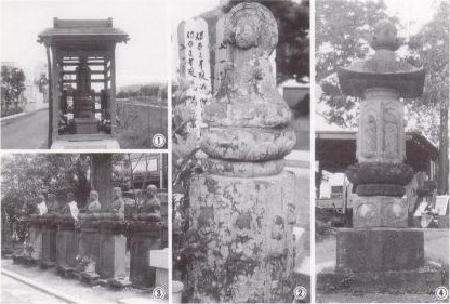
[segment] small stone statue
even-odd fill
[[[101,209],[101,204],[98,200],[98,192],[95,190],[91,190],[90,192],[89,203],[87,207],[88,212],[99,212]]]
[[[146,189],[145,197],[142,203],[140,210],[141,213],[159,213],[160,209],[160,201],[157,197],[157,187],[154,185],[148,185]]]
[[[48,194],[48,213],[50,213],[55,214],[60,213],[60,208],[59,204],[56,199],[56,196],[53,194]]]
[[[73,193],[72,194],[71,192],[67,194],[67,201],[66,205],[63,209],[63,213],[65,214],[69,214],[73,217],[75,221],[78,221],[78,217],[79,211],[77,202],[75,201],[75,197]]]
[[[42,215],[48,213],[48,209],[43,195],[39,195],[37,201],[38,199],[38,202],[36,206],[37,212],[37,214]]]
[[[113,192],[113,201],[111,207],[111,212],[112,212],[119,215],[119,217],[122,221],[124,218],[124,201],[122,197],[122,191],[120,187],[114,187]]]
[[[79,91],[80,95],[82,95],[90,93],[91,89],[91,71],[88,64],[87,59],[85,56],[81,56],[80,59],[80,64],[77,68],[76,70],[77,82],[77,90]]]

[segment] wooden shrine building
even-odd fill
[[[116,94],[116,83],[115,48],[117,43],[129,41],[128,33],[113,27],[113,19],[65,19],[53,18],[53,28],[44,29],[39,35],[38,42],[43,43],[47,50],[49,73],[50,104],[49,109],[49,148],[120,148],[116,138],[115,104]]]

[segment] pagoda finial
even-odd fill
[[[395,26],[391,21],[387,20],[382,20],[375,25],[373,31],[373,36],[371,46],[374,50],[384,49],[388,50],[395,51],[399,48],[400,44],[399,40],[397,37],[397,30]]]

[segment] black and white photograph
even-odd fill
[[[1,303],[147,303],[151,300],[168,302],[168,179],[167,154],[3,154],[1,160],[1,221]]]
[[[169,56],[167,52],[169,43],[168,16],[168,2],[161,0],[136,0],[128,1],[112,0],[25,1],[1,0],[1,145],[2,149],[147,149],[167,148],[168,92]]]
[[[449,2],[444,0],[426,1],[317,0],[315,20],[315,159],[315,245],[316,303],[399,303],[448,302],[449,272],[449,155],[448,151],[449,59]]]
[[[0,202],[1,218],[0,303],[9,304],[292,303],[449,303],[450,254],[449,81],[450,0],[0,0]]]
[[[172,169],[173,181],[172,204],[172,302],[229,303],[310,302],[310,216],[309,193],[310,189],[309,82],[309,1],[215,1],[173,1],[172,23],[173,76]]]

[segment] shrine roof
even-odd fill
[[[127,42],[129,39],[129,35],[124,31],[118,28],[113,28],[113,20],[111,17],[106,19],[60,19],[55,17],[53,21],[53,28],[47,28],[40,32],[38,36],[39,37],[38,42],[50,43],[50,42],[62,40],[96,40],[101,39],[110,40],[116,42]]]

